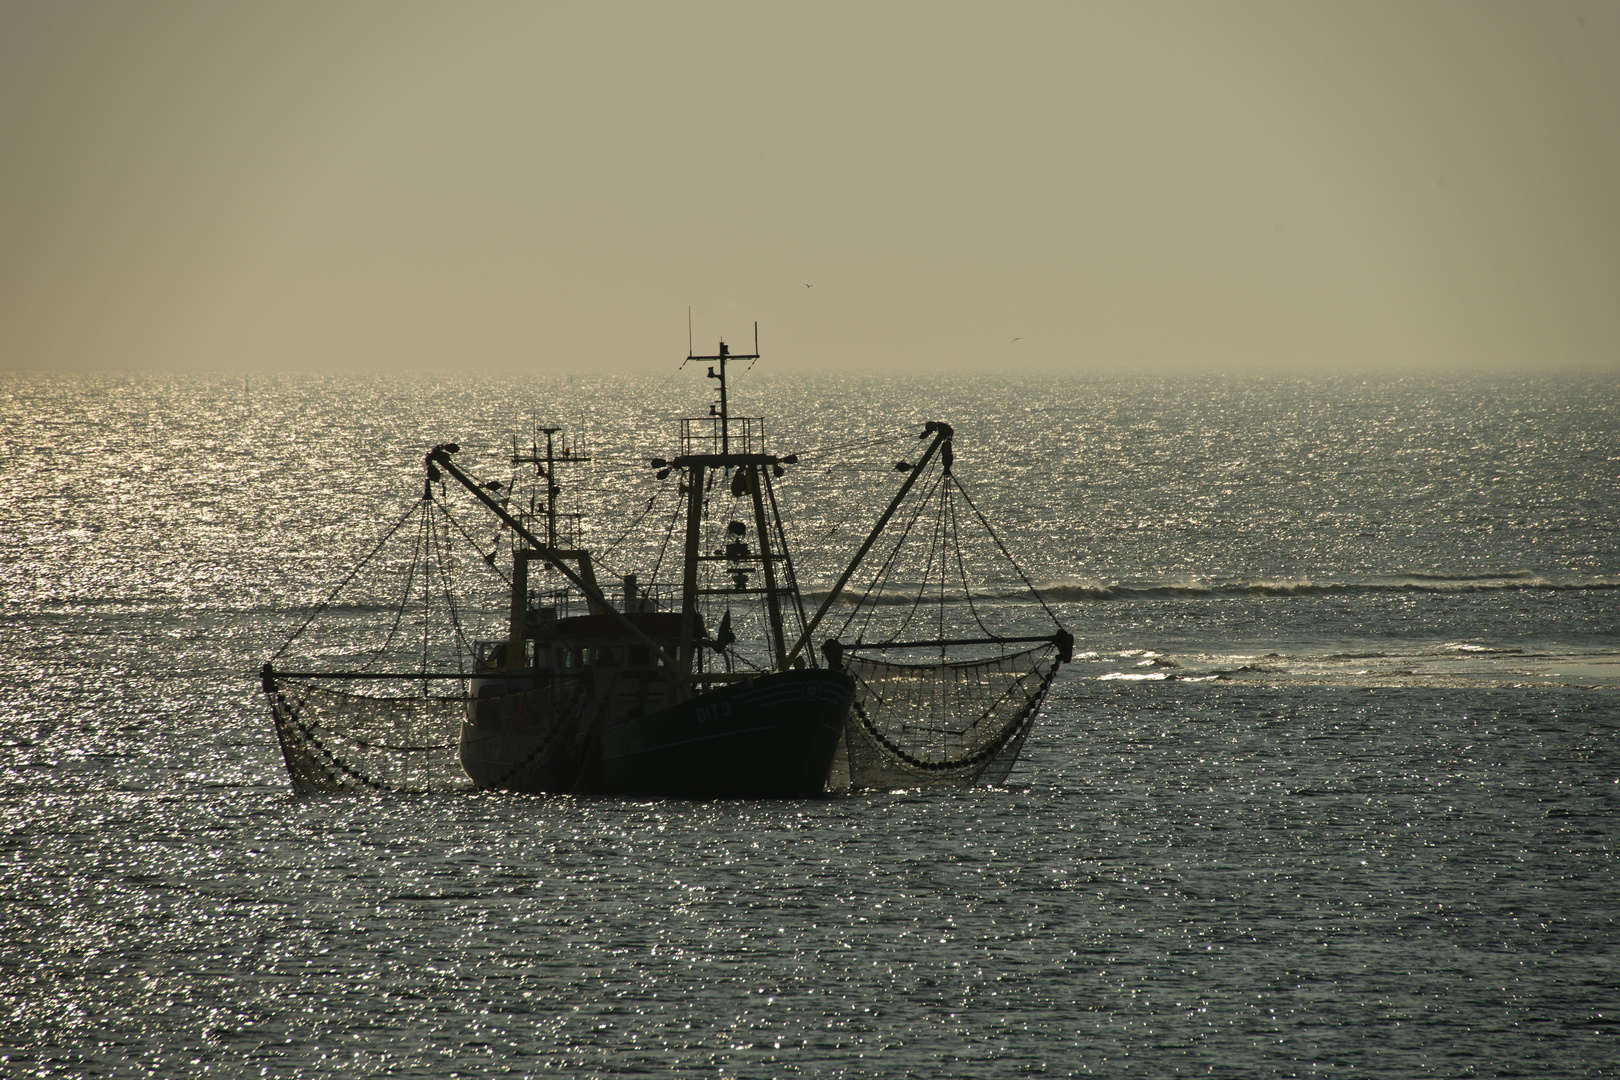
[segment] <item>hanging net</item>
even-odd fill
[[[376,697],[349,693],[309,681],[281,677],[266,671],[265,690],[272,703],[277,734],[294,787],[301,795],[371,792],[408,794],[469,791],[473,786],[459,765],[456,747],[467,701],[460,697]]]
[[[915,787],[968,787],[977,783],[1000,784],[1012,768],[1060,663],[1060,647],[1054,643],[1016,653],[970,661],[912,664],[849,656],[843,665],[856,679],[856,691],[839,764],[848,773],[836,779],[855,789],[889,789]]]
[[[930,424],[923,436],[942,430],[939,456],[915,467],[900,461],[896,468],[914,473],[918,496],[866,589],[855,598],[837,634],[821,646],[830,664],[852,674],[857,688],[830,786],[856,789],[959,788],[1004,782],[1017,760],[1036,715],[1061,664],[1072,658],[1074,643],[955,475],[949,425]],[[1035,615],[1009,587],[1009,572],[1049,620],[1054,632],[1028,637]],[[905,663],[921,650],[932,659]],[[991,598],[989,609],[980,610],[983,597]],[[900,507],[905,488],[889,510]]]
[[[423,688],[464,689],[470,650],[461,620],[466,613],[488,622],[488,609],[506,600],[496,591],[473,584],[494,563],[436,499],[413,500],[348,575],[297,626],[261,670],[262,687],[271,706],[277,736],[294,789],[301,794],[450,792],[474,787],[459,763],[458,742],[467,707],[466,694],[430,695]],[[464,597],[482,592],[492,594],[469,612]],[[450,544],[456,533],[474,551],[471,559]],[[325,670],[324,659],[339,656],[339,670]],[[285,663],[303,670],[277,671],[275,665]]]

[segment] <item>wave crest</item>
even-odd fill
[[[1620,578],[1553,578],[1527,571],[1487,575],[1400,574],[1357,580],[1270,579],[1241,577],[1228,579],[1098,583],[1062,582],[1045,585],[1039,591],[1049,601],[1117,600],[1171,598],[1273,597],[1407,593],[1440,594],[1547,591],[1564,592],[1620,589]]]

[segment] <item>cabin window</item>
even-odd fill
[[[627,667],[645,667],[650,666],[650,655],[646,644],[637,643],[628,646],[628,654]]]
[[[607,646],[599,646],[594,649],[594,660],[597,665],[605,667],[615,667],[622,666],[623,658],[623,651],[621,647]]]

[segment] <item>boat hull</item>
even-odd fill
[[[853,698],[854,682],[842,672],[808,669],[773,673],[716,689],[683,702],[642,715],[566,716],[551,712],[545,690],[481,699],[461,731],[462,766],[478,786],[534,793],[598,794],[703,799],[816,797],[825,793],[831,762]]]

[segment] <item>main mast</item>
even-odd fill
[[[687,474],[682,486],[687,498],[681,595],[682,628],[678,664],[681,697],[689,697],[703,685],[752,678],[750,673],[701,670],[704,646],[724,652],[734,640],[729,625],[730,599],[762,598],[770,657],[768,670],[784,670],[792,665],[784,617],[786,600],[803,628],[805,619],[772,488],[772,478],[784,475],[783,464],[796,464],[796,455],[778,456],[766,453],[762,417],[733,417],[729,408],[728,362],[759,359],[756,322],[754,352],[735,355],[722,340],[713,355],[689,354],[687,360],[709,362],[707,377],[718,382],[719,401],[710,406],[708,417],[681,420],[681,455],[669,463],[656,458],[654,466],[680,468]],[[754,545],[748,544],[749,523],[733,519],[726,526],[723,545],[708,552],[704,547],[705,495],[713,488],[717,473],[723,476],[733,498],[749,498],[742,516],[751,517]],[[713,638],[700,621],[699,606],[707,596],[727,599],[727,615]],[[712,583],[716,575],[700,573],[704,564],[721,564],[730,584],[722,587]],[[756,567],[764,585],[749,585]]]

